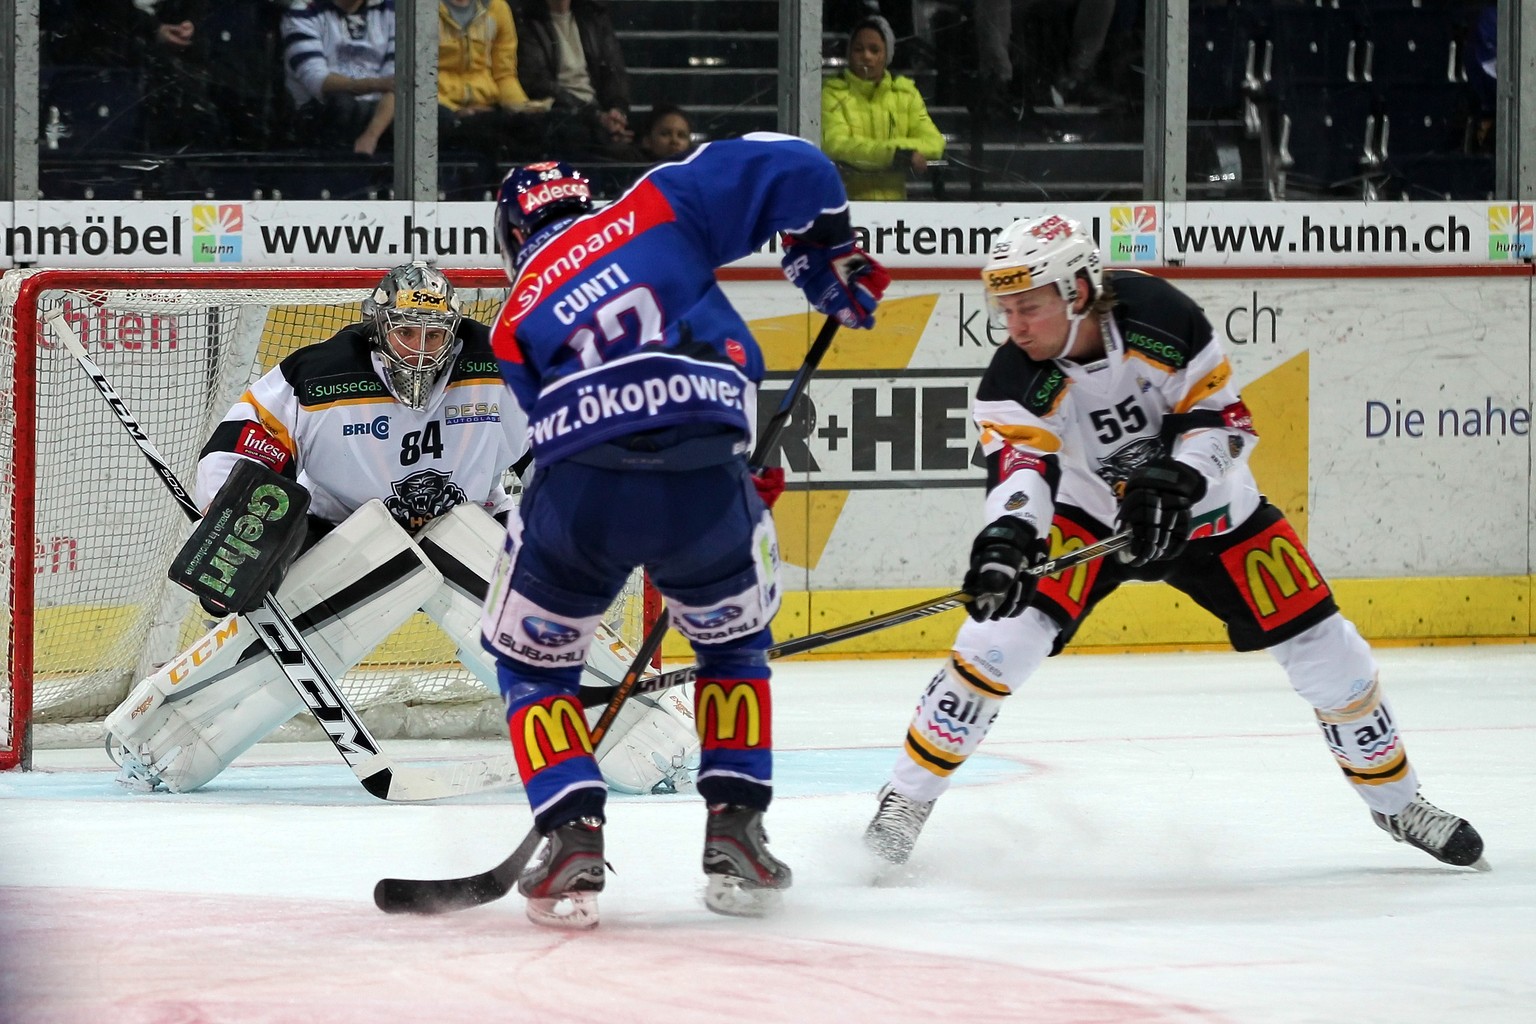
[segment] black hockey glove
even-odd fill
[[[1149,462],[1135,470],[1127,481],[1117,520],[1132,533],[1129,547],[1117,553],[1120,560],[1132,566],[1140,566],[1152,561],[1174,558],[1187,546],[1190,530],[1190,508],[1206,494],[1207,479],[1195,469],[1173,459],[1163,458]]]
[[[961,587],[971,598],[966,610],[975,621],[996,620],[1016,616],[1024,610],[1036,590],[1039,579],[1024,570],[1044,560],[1048,549],[1030,525],[1012,516],[1002,516],[983,529],[973,543],[969,568]]]

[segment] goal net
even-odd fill
[[[46,321],[57,312],[68,322],[182,483],[190,488],[201,446],[247,385],[297,347],[327,339],[344,325],[361,320],[360,303],[382,276],[382,270],[83,271],[13,271],[0,278],[0,430],[9,442],[0,458],[0,507],[6,543],[0,547],[0,573],[9,596],[3,615],[7,640],[0,696],[0,769],[24,764],[26,748],[101,743],[102,720],[140,679],[190,645],[208,626],[199,606],[165,576],[191,525],[156,473]],[[492,735],[505,731],[500,700],[458,664],[447,637],[419,612],[340,683],[377,737]],[[465,301],[465,314],[489,323],[505,295],[502,271],[448,271]],[[638,573],[609,614],[609,626],[635,648],[657,608]],[[293,738],[322,738],[297,718],[281,731]]]

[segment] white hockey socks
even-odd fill
[[[910,800],[922,802],[933,801],[948,788],[953,774],[981,744],[1010,692],[1001,684],[989,680],[958,654],[953,655],[931,680],[918,702],[891,780],[895,789]]]
[[[1405,751],[1393,714],[1377,681],[1377,667],[1368,645],[1349,621],[1337,613],[1293,639],[1271,648],[1271,652],[1286,670],[1296,691],[1313,706],[1324,739],[1344,774],[1371,810],[1392,816],[1407,806],[1418,792],[1418,779]]]

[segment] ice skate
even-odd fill
[[[703,865],[708,881],[705,896],[706,907],[714,912],[730,916],[761,917],[779,907],[783,891],[792,885],[792,870],[766,850],[767,837],[762,824],[763,811],[739,805],[715,804],[709,806]]]
[[[936,801],[915,802],[895,791],[890,785],[885,785],[879,793],[879,806],[864,835],[866,846],[879,857],[894,865],[904,864],[908,859],[918,837]]]
[[[1372,817],[1375,823],[1399,842],[1405,842],[1426,852],[1441,862],[1457,866],[1469,866],[1479,870],[1489,870],[1490,866],[1482,856],[1484,844],[1476,829],[1464,819],[1438,808],[1417,794],[1403,811],[1391,816],[1373,810]]]
[[[559,827],[549,833],[538,857],[523,872],[518,881],[518,890],[527,900],[527,917],[536,924],[564,929],[589,929],[597,926],[599,920],[596,894],[603,889],[605,881],[602,823],[599,819],[586,817]]]

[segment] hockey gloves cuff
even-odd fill
[[[805,293],[812,305],[822,314],[833,317],[845,326],[866,329],[874,325],[873,313],[890,281],[890,275],[883,266],[849,241],[831,246],[817,245],[789,235],[784,235],[784,254],[781,263],[785,276]]]
[[[1184,550],[1190,534],[1190,509],[1206,494],[1207,479],[1192,467],[1172,459],[1163,458],[1150,461],[1134,471],[1126,483],[1117,520],[1131,532],[1130,546],[1117,554],[1121,561],[1133,566],[1140,566],[1152,561],[1174,558]]]
[[[972,597],[966,609],[975,621],[995,620],[1016,616],[1026,608],[1038,585],[1038,578],[1025,570],[1044,560],[1047,554],[1047,547],[1029,524],[1011,516],[1003,516],[984,528],[973,543],[969,568],[961,588]]]
[[[785,489],[785,475],[783,467],[767,467],[756,473],[752,474],[752,481],[760,499],[767,508],[771,510]]]

